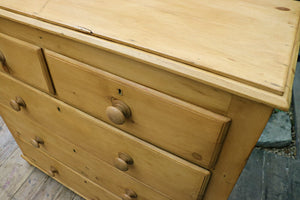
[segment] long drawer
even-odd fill
[[[19,115],[6,107],[0,105],[1,115],[4,119],[11,132],[16,139],[29,143],[35,147],[33,150],[38,151],[40,150],[61,162],[95,183],[107,189],[117,195],[122,197],[126,194],[126,190],[130,190],[137,194],[139,200],[165,200],[172,199],[135,179],[121,172],[114,167],[96,157],[77,145],[70,142],[61,137],[55,135],[55,133],[51,133],[47,130],[23,115]]]
[[[203,166],[207,168],[212,168],[217,158],[230,123],[230,119],[196,106],[179,100],[151,89],[121,78],[53,52],[45,49],[45,54],[50,72],[55,86],[57,98],[58,98],[110,124],[128,132],[138,137],[199,165]]]
[[[15,105],[16,101],[21,97],[24,101],[18,114],[27,117],[43,126],[51,132],[79,146],[86,151],[111,165],[116,166],[125,173],[162,192],[174,199],[188,199],[193,200],[198,199],[204,192],[211,172],[204,169],[157,148],[120,130],[90,116],[54,98],[0,72],[0,103],[5,106],[9,106],[9,102],[15,102],[13,108],[20,104]],[[129,162],[124,166],[124,154],[128,155],[132,158],[133,162]],[[120,158],[123,162],[120,164]]]
[[[31,164],[33,165],[59,182],[63,184],[72,190],[84,197],[88,200],[122,200],[120,198],[89,180],[74,171],[70,168],[66,166],[62,163],[51,157],[41,152],[36,150],[29,144],[21,140],[17,139],[16,140],[22,151],[23,155],[22,157]]]
[[[54,93],[53,87],[50,78],[43,54],[42,49],[39,47],[4,34],[0,33],[0,71],[5,72],[25,82],[46,92]]]

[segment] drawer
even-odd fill
[[[85,177],[104,188],[105,188],[121,197],[124,196],[126,190],[130,189],[132,191],[137,195],[139,200],[169,200],[170,198],[135,179],[129,176],[95,156],[89,153],[84,149],[75,144],[73,144],[68,141],[49,132],[44,128],[24,116],[20,115],[1,105],[1,114],[14,137],[17,139],[32,145],[36,151],[42,151],[66,165]]]
[[[26,143],[21,140],[17,139],[16,141],[21,149],[23,154],[22,156],[25,160],[53,178],[75,192],[89,200],[121,200],[120,198],[89,180],[71,169],[55,159],[45,154],[40,151],[36,151],[30,144]]]
[[[43,126],[48,130],[78,146],[112,166],[116,166],[124,173],[160,191],[174,199],[186,199],[195,200],[204,193],[210,174],[210,172],[173,155],[128,134],[101,121],[82,112],[19,81],[10,77],[6,74],[0,73],[0,103],[8,107],[11,100],[18,96],[22,97],[27,106],[19,105],[22,109],[16,114],[27,117]],[[132,163],[126,163],[122,153],[128,155],[133,159]]]
[[[103,71],[50,51],[46,50],[45,53],[49,69],[55,86],[57,98],[58,98],[85,112],[151,143],[175,154],[192,162],[207,168],[212,168],[217,158],[230,123],[230,119],[199,107],[182,101],[172,97]]]
[[[35,87],[47,92],[53,93],[53,88],[43,54],[42,50],[38,47],[28,43],[6,35],[0,33],[0,71],[8,73],[13,76]]]
[[[227,113],[232,98],[231,94],[207,85],[203,81],[199,83],[199,77],[206,76],[203,74],[199,76],[200,71],[196,70],[191,79],[179,75],[170,69],[178,69],[182,64],[168,59],[164,59],[165,62],[158,61],[157,57],[147,53],[142,55],[142,51],[136,50],[136,54],[129,56],[125,54],[132,49],[123,45],[111,46],[113,43],[108,41],[86,35],[79,34],[89,41],[89,43],[72,39],[72,36],[65,33],[64,35],[60,34],[55,35],[52,31],[48,32],[42,31],[26,25],[0,17],[0,32],[19,38],[25,38],[29,41],[35,44],[39,44],[46,49],[50,49],[56,52],[90,65],[96,67],[124,78],[128,80],[132,80],[136,82],[183,100],[209,109],[221,113]],[[209,80],[208,76],[202,80]],[[186,69],[191,68],[186,65]],[[56,25],[54,29],[58,30]],[[23,33],[26,32],[26,37]]]

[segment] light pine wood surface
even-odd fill
[[[248,1],[242,0],[216,0],[212,5],[210,1],[187,0],[183,2],[179,0],[168,0],[162,1],[158,0],[146,1],[133,0],[124,2],[120,0],[105,1],[65,0],[47,0],[42,1],[36,0],[5,0],[0,3],[2,8],[11,10],[55,24],[63,26],[133,47],[200,68],[280,95],[284,94],[289,69],[292,64],[291,54],[299,26],[299,5],[293,1],[265,0]]]
[[[0,196],[1,200],[25,200],[23,199],[32,200],[84,200],[83,198],[77,195],[70,190],[63,186],[59,183],[48,176],[44,173],[30,165],[21,157],[22,151],[18,148],[16,143],[4,122],[0,116],[0,185]]]
[[[126,133],[84,113],[66,104],[7,75],[0,72],[0,84],[4,86],[0,88],[0,93],[5,95],[0,95],[0,103],[10,109],[10,99],[21,95],[26,103],[26,108],[22,109],[17,114],[35,121],[52,132],[85,149],[91,154],[103,160],[111,165],[120,151],[128,154],[133,158],[134,163],[126,173],[131,176],[175,199],[187,199],[196,200],[198,196],[203,194],[210,177],[209,171],[171,154]]]
[[[247,161],[247,159],[251,153],[271,115],[273,109],[264,105],[255,103],[248,100],[235,97],[233,100],[227,115],[231,117],[233,122],[224,142],[218,161],[215,167],[212,171],[212,176],[204,197],[204,200],[215,200],[224,199],[230,195],[231,191]]]
[[[291,55],[293,62],[288,72],[287,83],[283,96],[225,77],[203,70],[153,54],[136,49],[69,29],[17,14],[4,10],[0,10],[0,23],[4,25],[0,27],[1,32],[32,43],[44,48],[60,53],[88,64],[149,87],[192,103],[205,107],[223,114],[228,110],[232,94],[287,111],[290,105],[292,84],[299,43],[299,31],[296,35],[294,47]]]
[[[31,143],[33,138],[38,137],[44,141],[44,145],[40,145],[39,150],[45,152],[84,176],[87,177],[94,182],[103,186],[119,196],[123,195],[126,189],[130,189],[137,193],[140,200],[169,200],[170,198],[135,179],[121,172],[113,166],[110,165],[104,162],[96,156],[90,154],[84,149],[68,141],[49,132],[44,128],[27,118],[18,115],[13,111],[2,106],[0,106],[2,111],[1,114],[3,118],[5,118],[7,126],[9,126],[10,130],[14,137],[27,143]]]
[[[96,199],[107,200],[121,200],[121,198],[90,181],[88,179],[77,173],[70,168],[64,165],[60,162],[51,157],[44,153],[35,150],[31,145],[20,140],[16,139],[17,142],[23,153],[22,158],[24,158],[27,162],[41,170],[45,173],[49,175],[54,179],[62,183],[70,189],[75,191],[82,196],[87,199],[92,200]],[[51,168],[55,168],[55,172],[50,172]]]
[[[43,91],[50,93],[54,93],[52,85],[41,48],[23,41],[14,38],[1,33],[0,34],[0,51],[3,55],[5,60],[5,64],[8,69],[7,73],[33,86],[38,88]],[[4,71],[1,67],[0,71]]]
[[[202,108],[193,105],[127,80],[101,70],[53,52],[45,50],[45,55],[54,84],[56,91],[55,97],[83,111],[108,123],[175,154],[197,164],[209,168],[213,167],[231,122],[230,118],[214,113]],[[121,125],[113,123],[105,113],[107,108],[112,105],[111,98],[120,100],[128,106],[132,115]]]
[[[128,174],[173,197],[181,194],[185,200],[187,194],[196,194],[192,192],[201,180],[201,176],[197,178],[198,175],[205,172],[193,165],[168,154],[167,156],[161,150],[157,149],[148,152],[150,145],[131,137],[127,134],[123,134],[120,130],[114,129],[110,126],[106,125],[95,119],[47,95],[12,78],[5,74],[1,73],[1,83],[6,86],[0,88],[1,92],[6,95],[0,96],[0,103],[11,109],[8,103],[11,97],[18,95],[22,96],[28,106],[17,114],[35,121],[51,131],[68,140],[85,148],[90,153],[96,156],[101,156],[102,159],[111,164],[116,152],[120,150],[129,153],[139,165],[128,170]],[[234,120],[226,137],[220,157],[214,169],[212,169],[213,173],[204,198],[213,199],[221,199],[229,195],[236,181],[246,162],[246,158],[250,155],[251,151],[258,139],[265,126],[272,111],[272,108],[243,99],[236,97],[233,100],[227,115]],[[172,177],[172,170],[167,171],[163,169],[170,169],[171,165],[174,170],[184,172],[184,176]],[[149,152],[156,152],[153,156],[147,158],[141,155],[150,155]],[[115,132],[119,134],[106,135],[108,129],[111,133]],[[168,179],[160,179],[160,177],[167,175]],[[177,164],[174,165],[172,159],[177,159]],[[233,156],[232,151],[239,153]],[[149,163],[149,158],[154,161]],[[140,174],[138,169],[144,172]]]
[[[296,1],[270,0],[216,0],[213,4],[209,1],[188,0],[184,2],[177,0],[126,1],[116,0],[107,1],[61,0],[2,0],[0,4],[0,46],[0,68],[0,111],[22,152],[25,160],[87,199],[120,200],[136,198],[135,192],[145,192],[139,199],[165,199],[204,200],[227,199],[274,108],[289,109],[300,36],[300,6]],[[0,159],[0,163],[6,164],[2,171],[10,177],[9,181],[0,179],[0,183],[6,192],[0,193],[0,199],[16,199],[23,194],[36,199],[59,198],[43,191],[29,192],[24,184],[31,175],[36,176],[35,169],[16,159],[21,153],[15,144],[2,142],[4,147],[1,151],[12,159]],[[53,191],[64,190],[46,176],[32,182],[39,189],[47,180]],[[74,194],[61,194],[62,197],[75,199]],[[20,48],[25,54],[14,53]],[[11,57],[16,54],[17,59]]]

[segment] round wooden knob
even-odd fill
[[[58,173],[58,171],[55,167],[51,166],[49,171],[48,172],[49,176],[54,177],[56,173],[57,175]]]
[[[36,138],[31,140],[31,144],[36,148],[40,148],[40,145],[43,144],[44,144],[44,142],[41,138],[37,137],[34,137]]]
[[[25,109],[26,105],[24,101],[21,97],[17,96],[15,100],[11,100],[10,102],[10,106],[16,111],[20,111],[22,106],[23,107],[24,107]]]
[[[123,102],[122,101],[113,99],[112,102],[113,105],[112,106],[108,106],[106,110],[106,114],[111,121],[116,124],[120,125],[125,123],[127,117],[128,119],[131,115],[131,112],[129,107]]]
[[[124,115],[121,110],[120,111],[117,107],[111,106],[109,106],[108,108],[107,106],[106,113],[108,117],[113,123],[118,124],[120,125],[124,123],[126,119]]]
[[[128,171],[129,168],[128,165],[132,165],[133,163],[133,159],[128,155],[124,153],[120,152],[119,154],[118,152],[118,156],[119,157],[115,158],[114,162],[114,166],[118,169],[122,171]]]
[[[6,60],[3,53],[1,51],[0,54],[0,62],[2,67],[5,72],[9,73],[10,71],[8,66],[7,65]]]
[[[10,103],[11,107],[16,111],[20,111],[21,110],[20,106],[15,100],[11,100]]]
[[[126,193],[122,195],[122,200],[132,200],[137,198],[137,194],[132,190],[128,189],[126,189],[125,193],[126,191]]]
[[[115,158],[114,165],[115,167],[122,171],[128,171],[129,167],[128,169],[128,164],[123,159],[119,158]]]

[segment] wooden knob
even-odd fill
[[[31,144],[36,148],[40,148],[40,145],[43,144],[44,144],[44,142],[41,138],[37,137],[34,137],[36,138],[31,140]]]
[[[10,103],[11,107],[16,111],[20,111],[22,106],[23,107],[24,107],[25,109],[26,105],[24,101],[21,97],[17,96],[15,100],[11,100]]]
[[[127,117],[128,119],[131,115],[131,112],[129,107],[123,102],[119,100],[112,99],[112,106],[108,106],[106,110],[106,114],[111,121],[116,124],[120,125],[125,123]]]
[[[114,166],[117,168],[122,171],[128,171],[129,168],[128,165],[132,165],[133,163],[133,159],[127,154],[121,152],[117,154],[119,155],[117,156],[119,157],[115,158],[114,162]]]
[[[10,73],[9,66],[8,68],[7,63],[3,53],[1,51],[0,53],[0,62],[2,67],[5,72]]]
[[[112,106],[109,106],[108,108],[107,106],[106,113],[108,117],[113,123],[118,124],[120,125],[124,123],[126,119],[124,115],[121,110],[116,107]]]
[[[128,171],[129,167],[128,169],[128,164],[123,159],[119,158],[115,158],[114,165],[115,167],[122,171]]]
[[[58,175],[58,171],[55,167],[51,166],[49,171],[48,172],[49,176],[54,177],[57,173]]]
[[[132,200],[137,198],[137,194],[132,190],[130,189],[126,189],[125,192],[126,193],[122,195],[122,200]]]

